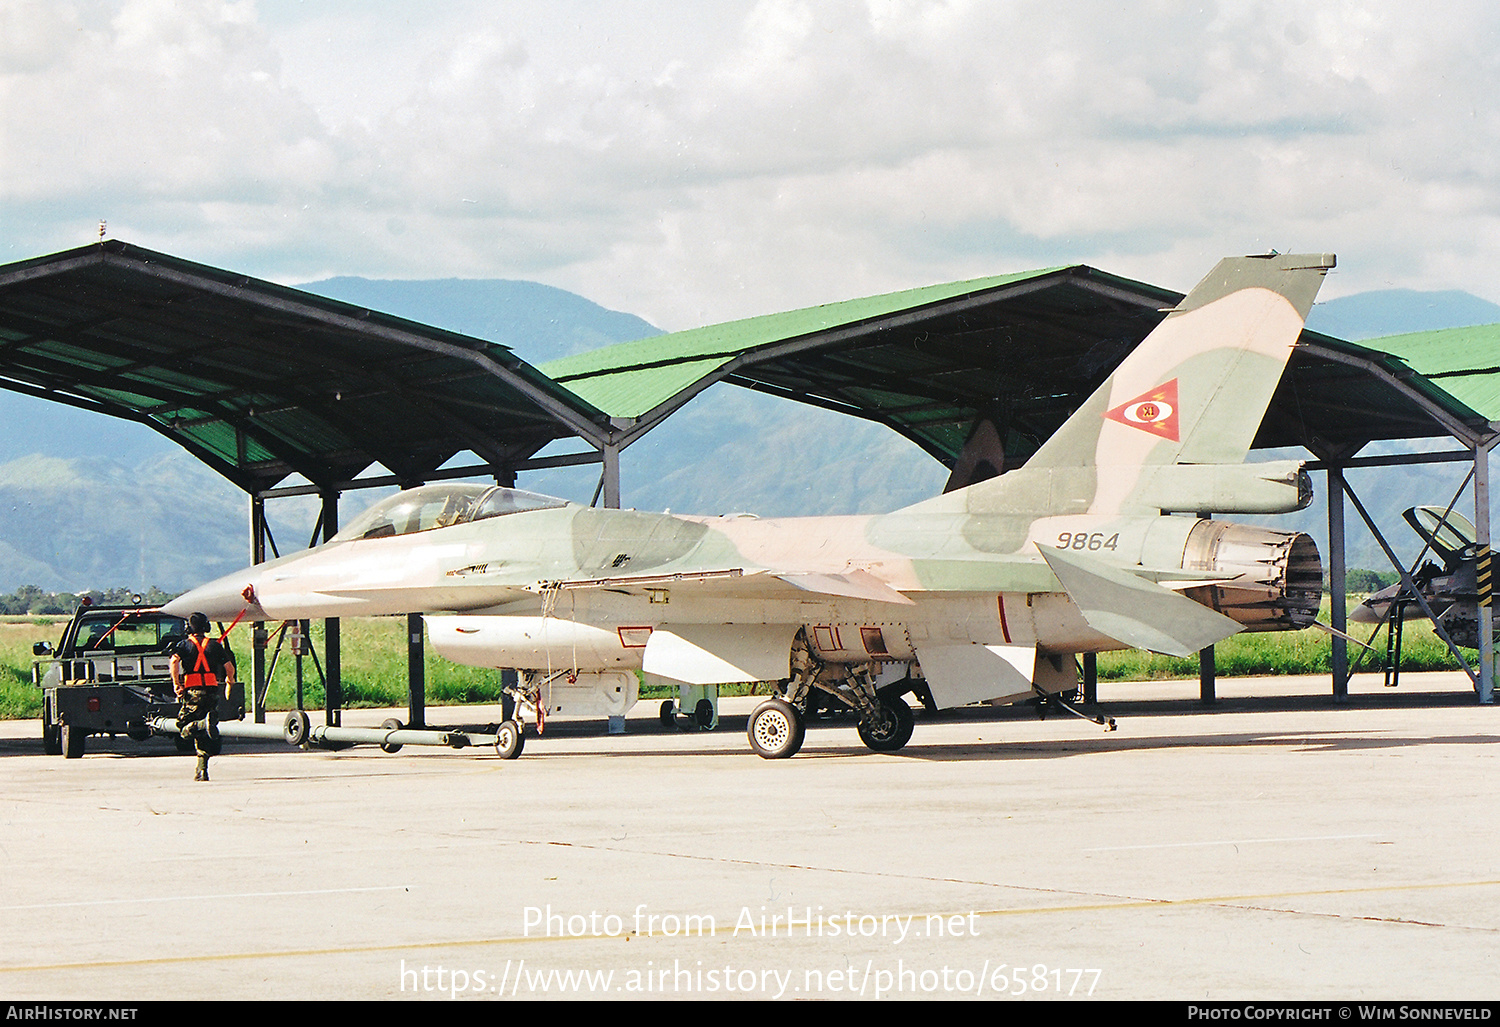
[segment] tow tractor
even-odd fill
[[[56,647],[46,641],[34,643],[33,682],[43,690],[42,730],[45,753],[72,759],[82,757],[88,735],[125,735],[139,742],[152,737],[154,721],[176,717],[178,706],[170,675],[170,649],[186,637],[186,622],[155,607],[93,605],[85,599],[67,625]],[[243,688],[236,683],[227,702],[220,705],[220,720],[240,720],[244,714]]]
[[[192,751],[192,742],[179,736],[176,720],[179,707],[170,675],[171,650],[188,635],[185,620],[149,606],[93,605],[85,599],[67,625],[56,647],[44,640],[33,644],[33,682],[43,690],[42,733],[45,753],[74,760],[83,756],[88,735],[126,736],[144,742],[154,734],[171,737],[181,752]],[[233,684],[228,701],[219,703],[218,731],[225,738],[281,740],[295,747],[337,749],[356,744],[374,744],[391,754],[410,744],[447,747],[492,746],[504,759],[518,756],[524,741],[519,723],[509,720],[489,731],[410,729],[391,719],[379,729],[348,728],[312,724],[304,710],[292,710],[281,725],[246,723],[243,683]]]

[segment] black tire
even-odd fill
[[[382,722],[381,729],[390,731],[399,730],[404,726],[400,720],[395,718],[389,718]],[[381,742],[379,747],[384,752],[388,754],[397,754],[403,747],[402,743]]]
[[[663,727],[671,728],[675,727],[675,701],[671,699],[667,699],[662,702],[659,711],[659,719]]]
[[[521,755],[524,748],[524,734],[519,724],[512,720],[505,720],[496,728],[496,741],[495,746],[497,755],[506,760],[516,759]]]
[[[42,737],[45,754],[53,756],[62,755],[63,751],[59,725],[48,724],[44,718],[42,722]]]
[[[67,759],[77,759],[83,757],[87,732],[72,727],[65,723],[59,726],[59,733],[62,755]]]
[[[861,720],[857,728],[858,734],[866,746],[876,752],[897,752],[908,743],[914,730],[914,715],[910,706],[901,698],[890,699],[882,697],[878,701],[879,717]]]
[[[307,742],[310,734],[310,723],[305,711],[295,710],[288,713],[284,723],[283,736],[288,745],[301,746]]]
[[[178,753],[183,754],[192,754],[196,752],[193,740],[181,737],[180,734],[171,736],[175,747]]]
[[[714,722],[715,711],[713,702],[707,698],[702,698],[696,703],[694,713],[694,720],[697,727],[701,730],[707,730],[711,728]]]
[[[793,756],[801,749],[805,736],[805,721],[801,714],[791,705],[780,699],[771,699],[757,707],[747,723],[747,737],[755,753],[765,759],[784,759]]]

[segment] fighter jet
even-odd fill
[[[1456,645],[1477,648],[1479,635],[1478,588],[1480,546],[1476,543],[1477,531],[1468,519],[1452,510],[1436,506],[1419,506],[1404,510],[1403,517],[1424,541],[1423,557],[1430,549],[1441,561],[1441,566],[1428,560],[1411,571],[1412,580],[1428,607],[1443,624]],[[1425,613],[1411,591],[1399,582],[1369,596],[1349,617],[1352,623],[1384,624],[1394,616],[1403,621],[1425,617]],[[1394,646],[1399,649],[1400,628],[1396,627]]]
[[[1281,513],[1302,509],[1312,497],[1301,461],[1243,463],[1333,255],[1274,255],[1225,259],[1165,318],[1070,419],[1021,468],[888,514],[805,518],[707,517],[592,508],[515,489],[458,484],[417,487],[379,503],[321,547],[236,572],[184,594],[166,610],[262,620],[426,613],[434,647],[457,663],[518,669],[520,698],[540,713],[556,689],[590,692],[622,707],[634,699],[638,671],[688,685],[776,681],[779,693],[755,709],[747,729],[752,749],[765,758],[791,757],[802,745],[809,695],[851,707],[863,742],[876,751],[900,750],[912,735],[914,716],[904,696],[914,690],[940,708],[1061,696],[1078,686],[1075,654],[1134,647],[1181,657],[1240,631],[1296,629],[1314,622],[1322,590],[1317,545],[1305,534],[1242,526],[1204,515]]]

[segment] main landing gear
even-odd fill
[[[791,653],[792,676],[783,684],[783,694],[758,706],[747,723],[747,734],[752,750],[765,759],[786,759],[798,753],[804,741],[810,699],[830,696],[857,713],[859,738],[873,751],[887,753],[901,750],[913,736],[915,714],[903,695],[914,686],[910,677],[882,687],[877,687],[878,668],[872,664],[856,667],[822,662],[812,653],[804,635],[799,633]]]
[[[805,718],[803,713],[790,703],[780,698],[773,698],[762,704],[753,712],[747,725],[747,734],[752,750],[765,759],[784,759],[795,755],[801,748],[805,735]]]
[[[796,754],[804,743],[807,717],[804,711],[785,698],[777,697],[767,701],[755,709],[747,723],[747,735],[751,746],[758,756],[768,759],[785,759]],[[914,731],[915,719],[913,710],[901,696],[879,697],[874,702],[872,711],[861,716],[856,728],[862,742],[873,751],[887,753],[899,751],[908,743]]]

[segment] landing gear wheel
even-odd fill
[[[397,718],[389,718],[382,722],[381,729],[389,731],[401,730],[404,725]],[[388,754],[397,754],[403,747],[402,743],[382,742],[380,745],[381,750]]]
[[[713,702],[707,698],[702,698],[696,703],[694,713],[694,720],[697,727],[702,730],[708,730],[713,726],[715,712]]]
[[[761,757],[767,759],[784,759],[795,755],[801,748],[805,735],[805,723],[801,714],[791,705],[780,699],[769,699],[753,712],[747,724],[747,735],[752,748]]]
[[[866,746],[875,752],[895,752],[904,747],[911,738],[914,728],[914,714],[903,698],[890,699],[882,697],[878,701],[878,717],[861,720],[857,728],[858,734]]]
[[[675,701],[671,699],[667,699],[662,702],[659,711],[659,719],[663,727],[671,728],[675,727]]]
[[[195,751],[195,747],[191,739],[184,738],[179,735],[172,735],[171,738],[178,753],[183,754],[193,754]]]
[[[283,732],[284,739],[290,746],[301,746],[308,741],[310,733],[310,723],[305,711],[295,710],[288,713],[284,723]]]
[[[74,759],[81,758],[84,753],[86,733],[65,723],[59,726],[59,734],[62,753],[66,759]]]
[[[496,728],[496,741],[495,746],[497,755],[504,759],[510,760],[518,758],[522,753],[524,746],[524,736],[520,725],[512,720],[505,720]]]

